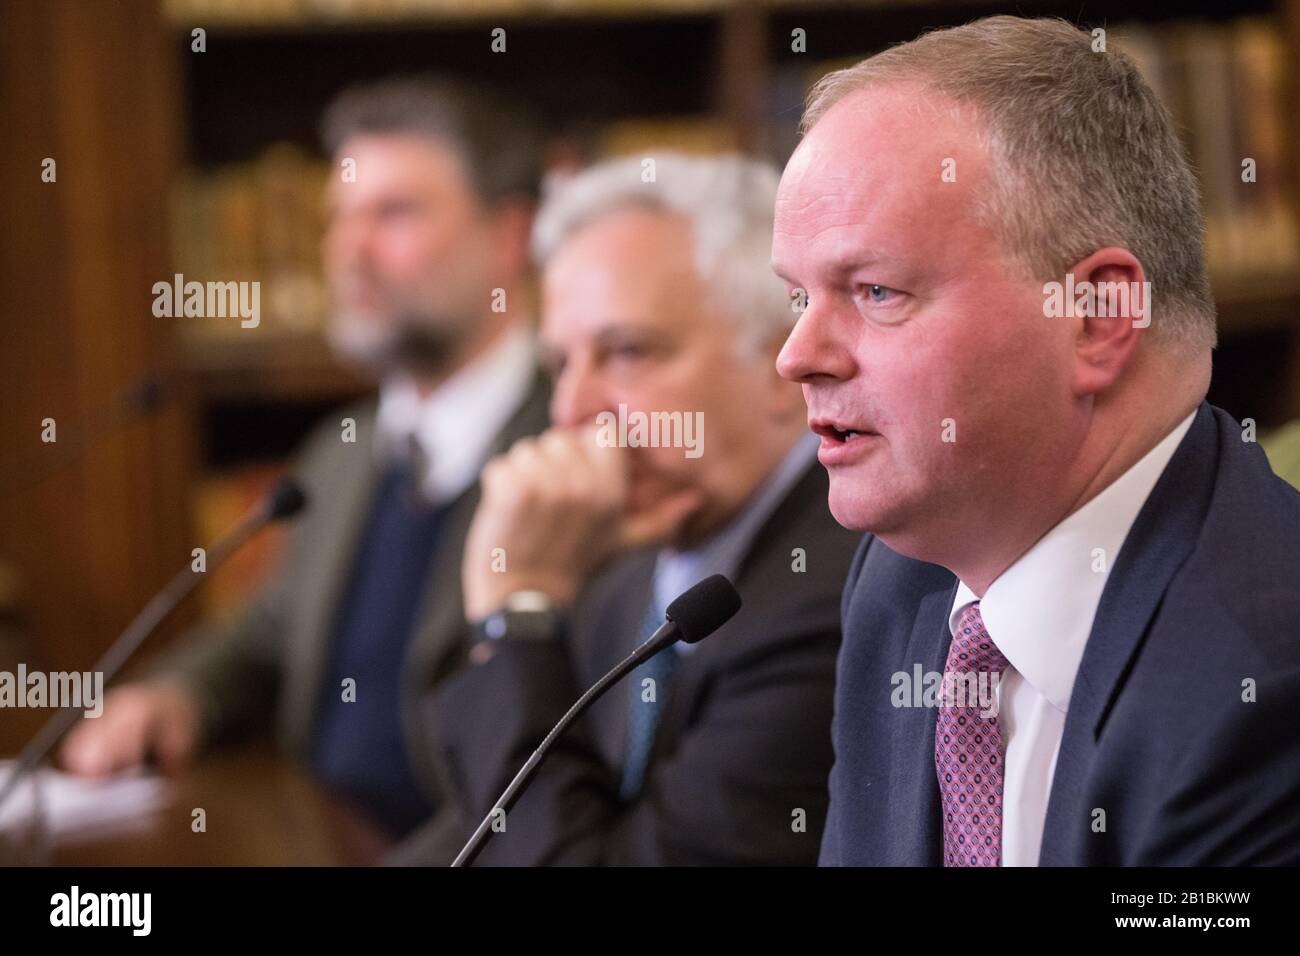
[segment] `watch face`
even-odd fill
[[[506,636],[507,624],[504,612],[499,612],[491,615],[484,621],[483,628],[485,636],[493,640],[500,640]]]

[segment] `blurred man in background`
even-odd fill
[[[446,81],[421,78],[393,80],[345,92],[323,120],[326,146],[333,156],[324,262],[335,303],[328,335],[340,358],[370,367],[380,379],[379,395],[324,421],[306,443],[296,468],[310,505],[296,525],[281,569],[244,614],[232,623],[204,629],[147,680],[111,691],[102,719],[83,722],[67,739],[61,758],[69,770],[88,775],[103,775],[154,759],[167,767],[181,764],[199,749],[275,723],[279,743],[394,834],[404,833],[443,799],[414,710],[417,698],[463,661],[466,633],[459,591],[464,537],[478,499],[477,474],[487,458],[546,425],[547,388],[535,367],[535,351],[524,304],[529,229],[539,181],[539,144],[527,117],[501,97]]]
[[[839,639],[838,596],[855,542],[826,513],[826,478],[803,426],[805,411],[798,389],[780,380],[771,365],[795,314],[767,267],[776,171],[738,158],[665,157],[609,162],[578,175],[543,206],[535,232],[536,255],[543,265],[543,356],[554,374],[553,429],[489,464],[464,559],[466,611],[483,638],[471,667],[432,693],[430,729],[462,812],[439,819],[402,854],[406,861],[448,862],[534,748],[581,692],[662,624],[667,603],[713,572],[731,577],[745,602],[737,616],[698,646],[675,645],[651,659],[599,702],[566,734],[479,860],[491,864],[813,864],[825,812],[833,674]],[[682,422],[681,432],[636,435],[657,414]],[[497,548],[506,565],[493,568]]]

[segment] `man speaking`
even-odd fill
[[[1300,687],[1300,496],[1271,473],[1263,454],[1232,418],[1205,402],[1217,329],[1205,271],[1197,186],[1166,112],[1131,62],[1063,21],[995,17],[928,35],[822,79],[809,98],[804,138],[784,174],[775,208],[774,267],[807,305],[777,361],[781,374],[802,384],[830,478],[829,505],[841,524],[875,533],[859,552],[847,583],[833,731],[836,754],[821,862],[834,865],[1278,864],[1300,862],[1300,741],[1292,723]]]

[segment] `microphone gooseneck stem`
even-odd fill
[[[92,673],[103,672],[103,686],[108,685],[144,641],[181,602],[199,585],[210,570],[214,570],[253,535],[275,517],[266,500],[262,501],[246,514],[239,524],[218,539],[207,551],[205,572],[194,572],[190,566],[182,569],[145,606],[93,667]],[[81,712],[74,708],[63,708],[54,714],[22,750],[12,771],[0,787],[0,807],[12,795],[21,779],[38,765],[79,718]]]
[[[676,642],[678,635],[677,625],[667,620],[655,633],[582,695],[563,716],[535,750],[479,825],[471,838],[452,863],[451,867],[465,867],[473,863],[493,833],[492,825],[498,812],[508,813],[541,764],[553,742],[609,688],[650,657]]]

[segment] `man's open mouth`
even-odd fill
[[[854,426],[847,423],[839,423],[827,420],[815,420],[810,423],[810,428],[815,434],[841,443],[845,443],[859,437],[871,436],[879,434],[863,426]]]

